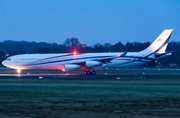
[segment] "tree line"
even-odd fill
[[[75,50],[77,50],[78,53],[86,53],[91,52],[93,53],[98,52],[126,52],[124,51],[133,52],[137,52],[142,50],[146,48],[150,45],[150,42],[140,43],[142,42],[128,42],[125,44],[121,44],[123,43],[119,42],[113,45],[109,43],[102,44],[98,43],[92,46],[88,46],[84,44],[81,44],[79,40],[76,38],[68,38],[61,44],[54,43],[38,42],[17,41],[8,40],[1,42],[0,43],[0,62],[7,58],[7,52],[9,57],[10,56],[20,54],[30,54],[39,53],[43,54],[48,53],[71,53]],[[180,42],[171,42],[168,44],[167,51],[176,50],[178,51],[174,52],[172,56],[166,57],[159,60],[159,61],[161,64],[161,65],[165,66],[169,63],[177,63],[179,66],[180,62]]]

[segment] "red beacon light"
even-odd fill
[[[121,55],[117,55],[117,58],[121,57],[119,56]]]
[[[73,55],[77,55],[77,52],[75,51],[74,50]]]

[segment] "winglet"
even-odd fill
[[[124,53],[119,56],[122,57],[126,56],[127,53],[129,53],[127,51],[125,52]]]

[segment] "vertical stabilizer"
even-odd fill
[[[140,52],[144,55],[142,56],[146,56],[147,57],[153,55],[151,54],[160,53],[165,53],[165,51],[167,47],[169,39],[173,30],[174,29],[167,29],[163,31],[156,39],[149,47],[142,51]]]

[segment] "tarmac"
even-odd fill
[[[25,79],[120,79],[124,78],[137,79],[141,79],[151,77],[163,76],[161,75],[151,75],[139,74],[135,74],[129,75],[131,74],[126,75],[122,74],[109,74],[99,75],[101,74],[94,75],[72,74],[20,74],[22,75],[16,74],[0,74],[0,79],[14,79],[18,78]]]

